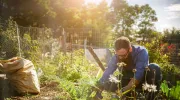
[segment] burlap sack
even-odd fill
[[[5,72],[7,77],[11,84],[17,92],[21,94],[25,93],[29,93],[36,94],[40,93],[40,88],[37,75],[36,71],[32,62],[26,59],[20,58],[17,59],[13,60],[14,61],[4,63],[2,67],[1,65],[1,70],[2,68],[3,72]]]

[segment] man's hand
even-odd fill
[[[123,87],[123,91],[122,89],[123,94],[126,94],[126,90],[128,92],[132,89],[136,87],[139,83],[139,81],[133,78],[132,78],[128,84],[127,86]]]

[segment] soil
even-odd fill
[[[59,97],[62,95],[64,95],[63,92],[64,94],[63,90],[57,88],[58,85],[60,85],[56,82],[49,82],[51,83],[41,84],[41,89],[40,94],[36,95],[28,95],[28,94],[24,96],[21,97],[19,96],[9,98],[8,100],[64,100]]]

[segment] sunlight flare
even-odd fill
[[[91,3],[98,4],[103,0],[85,0],[85,4]]]

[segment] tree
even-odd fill
[[[158,20],[156,16],[156,12],[147,4],[146,5],[142,5],[140,8],[140,12],[138,16],[138,20],[137,21],[139,30],[138,32],[139,36],[143,38],[143,41],[145,41],[145,39],[152,38],[155,34],[153,33],[154,29],[154,22],[156,22]]]
[[[55,27],[55,25],[59,26],[59,23],[62,27],[61,23],[57,22],[58,21],[65,22],[65,19],[67,22],[69,18],[70,17],[64,16],[69,14],[69,9],[74,8],[78,8],[78,9],[82,7],[84,0],[75,0],[77,1],[71,0],[30,0],[26,1],[22,0],[2,0],[3,5],[7,5],[3,7],[2,6],[1,15],[4,18],[9,18],[9,16],[12,16],[16,22],[20,25],[25,26],[31,26],[40,27],[44,26],[51,27]],[[72,18],[73,18],[73,16],[69,16]]]
[[[149,37],[151,38],[158,35],[159,33],[155,31],[154,26],[154,22],[158,21],[157,20],[156,14],[155,12],[148,4],[140,6],[139,5],[135,5],[131,6],[124,0],[113,0],[112,3],[111,7],[113,8],[112,13],[114,13],[115,17],[114,29],[116,33],[116,37],[122,36],[126,36],[130,38],[132,37],[130,36],[137,36],[144,39],[142,40],[145,40],[149,38]]]
[[[122,36],[126,36],[129,37],[132,33],[133,28],[131,27],[135,24],[135,20],[139,17],[137,16],[139,13],[139,6],[135,5],[136,6],[129,6],[127,2],[124,0],[113,0],[112,3],[111,7],[113,8],[112,13],[114,13],[115,17],[115,23],[114,25],[117,38],[118,37],[124,35]]]
[[[106,1],[104,0],[97,5],[96,4],[92,4],[92,3],[82,7],[78,16],[81,21],[83,26],[81,28],[93,29],[93,31],[90,31],[87,37],[90,37],[90,41],[91,43],[96,45],[97,46],[105,42],[107,43],[107,38],[111,38],[109,36],[110,33],[112,33],[112,25],[109,21],[108,19],[107,21],[107,15],[110,13],[109,8]],[[100,40],[104,40],[105,41],[100,41]],[[97,38],[97,34],[98,32],[98,36]]]
[[[164,30],[163,34],[164,34],[163,40],[164,42],[173,43],[180,43],[180,30],[177,29],[173,27],[172,29],[168,29]]]
[[[111,33],[112,28],[112,24],[107,19],[107,15],[110,13],[109,8],[105,0],[104,0],[99,4],[98,5],[94,4],[84,5],[84,0],[32,0],[28,1],[20,0],[13,1],[15,0],[3,0],[2,2],[6,4],[8,6],[3,8],[3,13],[2,17],[7,18],[12,15],[14,21],[16,21],[18,25],[23,26],[30,27],[28,26],[39,27],[48,27],[53,29],[51,30],[55,30],[55,32],[54,36],[59,36],[62,31],[61,30],[62,28],[66,29],[68,28],[72,28],[76,29],[76,28],[80,29],[85,28],[91,28],[96,30],[100,32],[99,37],[101,37],[105,39],[108,34]],[[94,36],[92,37],[96,37],[98,36]]]

